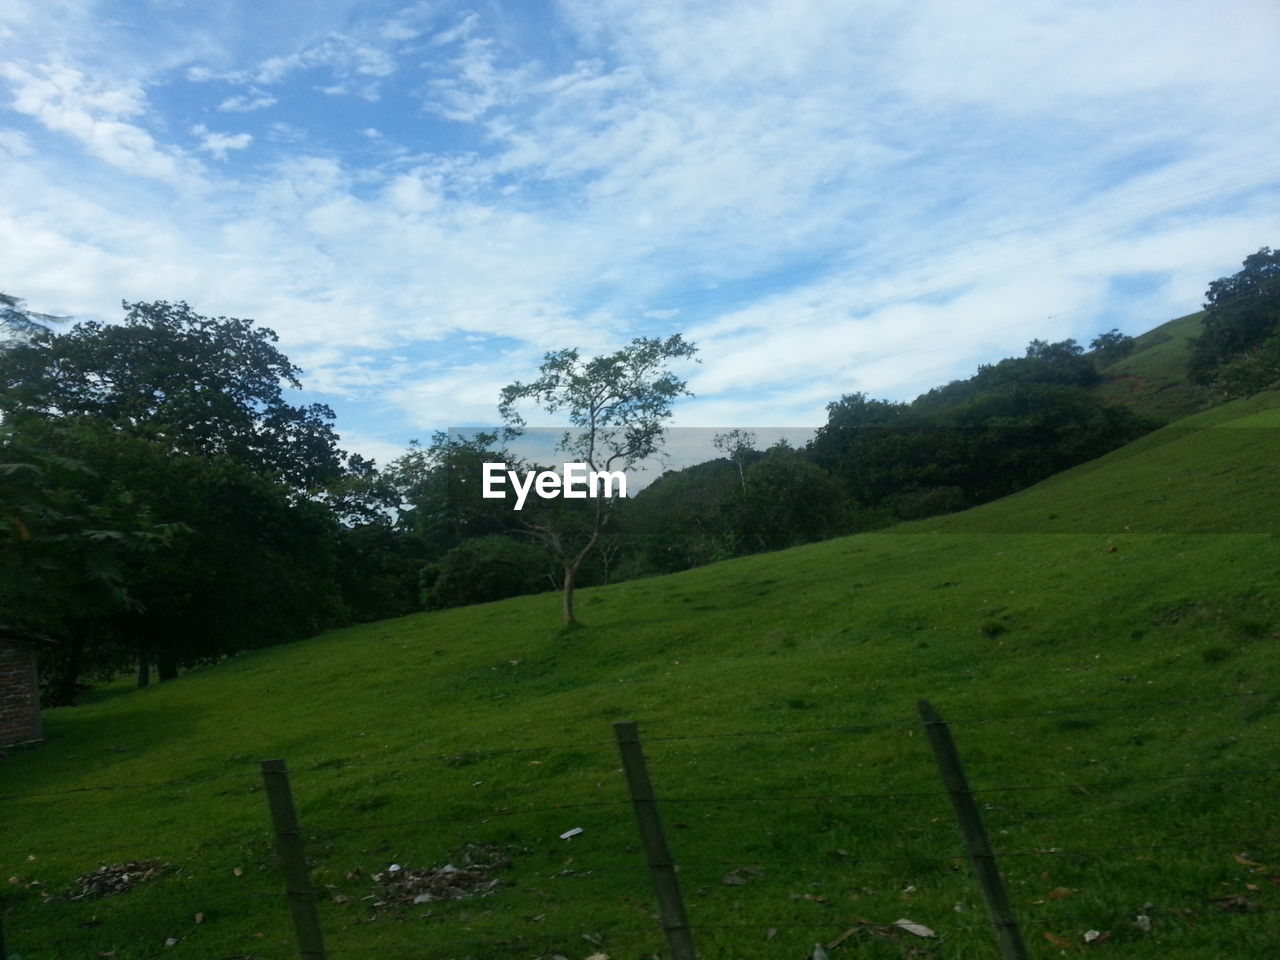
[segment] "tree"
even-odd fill
[[[1055,343],[1050,343],[1044,340],[1034,339],[1028,345],[1025,352],[1026,358],[1047,360],[1053,362],[1067,362],[1083,354],[1083,348],[1073,339],[1068,339]]]
[[[721,433],[713,435],[713,446],[737,468],[740,490],[745,493],[746,487],[745,473],[748,460],[756,453],[755,446],[757,438],[753,432],[739,430],[735,428],[725,433]]]
[[[1114,328],[1109,331],[1098,335],[1090,343],[1090,348],[1099,358],[1103,363],[1108,364],[1128,356],[1134,349],[1136,342],[1132,336],[1122,334],[1118,329]]]
[[[1244,260],[1242,270],[1233,275],[1213,281],[1206,292],[1205,317],[1202,333],[1191,342],[1192,352],[1189,364],[1189,376],[1195,383],[1218,385],[1229,393],[1255,391],[1258,383],[1275,382],[1265,374],[1271,368],[1264,358],[1273,348],[1265,346],[1266,341],[1280,335],[1280,251],[1264,247]],[[1224,370],[1236,360],[1244,360],[1243,366],[1231,371]]]
[[[138,568],[166,553],[190,531],[183,523],[157,523],[148,505],[111,476],[59,451],[66,441],[80,432],[77,423],[49,424],[42,438],[19,432],[9,424],[0,429],[0,572],[0,621],[39,630],[59,638],[44,671],[47,704],[62,705],[74,700],[78,676],[86,669],[118,669],[131,659],[104,636],[109,623],[123,614],[140,610]]]
[[[409,450],[385,467],[383,475],[398,494],[401,504],[398,525],[405,533],[418,539],[431,558],[437,559],[467,539],[519,529],[519,524],[498,501],[482,498],[480,479],[484,462],[513,462],[513,455],[497,446],[498,433],[477,430],[464,433],[435,432],[429,445],[424,446],[417,440],[411,441]]]
[[[283,386],[300,387],[297,368],[275,347],[276,333],[244,319],[200,316],[185,303],[125,303],[124,323],[81,322],[60,336],[42,328],[0,355],[0,408],[6,415],[46,417],[86,416],[109,422],[118,430],[160,441],[179,451],[207,456],[225,454],[254,470],[273,473],[298,490],[316,490],[341,476],[344,462],[331,424],[334,414],[325,405],[293,406],[284,401]]]
[[[441,608],[487,602],[550,589],[556,584],[547,553],[533,543],[503,535],[488,535],[467,540],[451,550],[440,560],[423,568],[421,581],[423,606]]]
[[[720,506],[728,499],[743,492],[743,482],[733,464],[722,457],[678,470],[669,470],[640,491],[628,504],[625,533],[631,547],[626,570],[632,576],[674,572],[732,557],[734,553],[728,519]]]
[[[1247,397],[1280,384],[1280,333],[1276,333],[1217,367],[1213,383],[1229,397]]]
[[[7,340],[20,340],[38,331],[48,331],[49,324],[61,322],[68,318],[34,312],[25,307],[25,300],[0,292],[0,344]]]
[[[141,681],[155,662],[162,680],[176,675],[179,666],[203,662],[249,647],[295,638],[349,618],[337,576],[339,517],[375,522],[390,493],[367,462],[339,451],[328,408],[287,404],[283,388],[298,386],[298,369],[274,346],[275,334],[246,320],[202,317],[183,303],[128,303],[123,324],[80,323],[62,335],[40,329],[0,354],[0,412],[22,441],[61,459],[86,465],[85,474],[59,474],[56,493],[94,506],[128,504],[158,524],[182,524],[189,532],[165,551],[126,553],[120,561],[132,604],[127,608],[96,604],[55,634],[71,649],[105,657],[137,656]],[[58,576],[75,578],[76,557],[59,556]],[[63,686],[73,686],[79,662],[68,656]],[[118,523],[105,529],[127,532],[132,528]],[[359,595],[359,583],[348,583],[350,595]]]
[[[749,553],[787,548],[827,537],[837,532],[842,496],[841,485],[824,470],[780,440],[746,471],[746,482],[743,490],[721,502],[720,509],[727,519],[738,553]]]
[[[584,361],[573,348],[547,353],[536,380],[510,384],[500,392],[499,411],[511,436],[518,435],[526,424],[518,405],[528,401],[535,401],[548,413],[565,415],[572,429],[565,431],[557,448],[595,472],[624,471],[659,451],[674,400],[689,393],[686,383],[667,368],[671,361],[693,358],[697,348],[677,334],[665,338],[637,338],[621,350]],[[583,562],[597,545],[609,521],[613,498],[597,487],[588,499],[588,513],[582,538],[570,538],[556,511],[539,522],[528,522],[528,528],[556,558],[563,572],[563,621],[576,623],[573,602],[575,581]]]

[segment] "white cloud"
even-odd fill
[[[229,97],[222,101],[217,109],[224,112],[248,112],[268,108],[278,103],[278,98],[259,93],[249,95],[240,95]]]
[[[207,41],[211,65],[119,76],[94,73],[74,59],[5,66],[18,116],[0,142],[13,158],[0,176],[0,230],[0,252],[30,280],[29,299],[65,290],[74,311],[111,313],[119,296],[186,298],[207,312],[258,317],[306,367],[308,386],[379,412],[356,430],[366,438],[492,418],[497,387],[534,371],[543,350],[574,344],[596,354],[639,334],[686,330],[707,361],[691,377],[700,397],[683,409],[714,423],[820,423],[825,403],[854,389],[903,398],[1040,338],[1092,337],[1098,317],[1117,313],[1112,277],[1150,272],[1162,279],[1143,302],[1129,303],[1130,333],[1196,307],[1206,282],[1275,237],[1274,193],[1280,120],[1264,96],[1277,17],[1271,3],[1229,2],[1231,16],[1186,5],[1005,3],[846,3],[841,0],[751,0],[713,5],[621,0],[565,0],[540,36],[497,4],[446,19],[439,4],[341,17],[232,49]],[[161,136],[208,120],[208,110],[246,113],[273,106],[272,123],[252,128],[261,146],[214,175]],[[111,166],[110,176],[78,177],[75,159],[20,131],[32,121],[77,141]],[[318,115],[278,107],[313,100],[316,87],[386,105],[345,114],[337,102]],[[218,176],[217,188],[178,208],[146,178],[172,183]],[[252,133],[213,133],[200,125],[197,149],[219,159],[253,144]],[[151,91],[168,83],[208,102],[186,112]],[[501,351],[481,360],[461,333]]]
[[[191,132],[202,138],[198,149],[210,153],[220,160],[225,160],[229,151],[236,151],[245,149],[252,143],[253,137],[249,133],[226,134],[208,131],[203,125],[195,125]]]
[[[0,150],[13,159],[29,157],[35,152],[28,136],[19,131],[0,129]]]
[[[136,83],[116,87],[92,83],[79,71],[71,67],[47,64],[27,69],[12,63],[0,64],[0,75],[9,81],[14,91],[13,109],[36,119],[49,130],[69,135],[96,157],[118,168],[147,177],[177,183],[200,174],[200,166],[177,150],[161,146],[142,126],[126,121],[145,113],[145,95]]]

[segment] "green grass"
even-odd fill
[[[1204,314],[1200,312],[1169,321],[1135,338],[1135,349],[1130,355],[1102,369],[1103,381],[1095,390],[1105,400],[1125,404],[1144,414],[1166,420],[1174,420],[1203,410],[1216,401],[1209,390],[1186,381],[1187,364],[1190,357],[1189,341],[1201,332]]]
[[[641,958],[665,953],[610,723],[638,719],[701,957],[800,957],[852,930],[831,957],[993,957],[997,954],[915,711],[926,697],[952,722],[1034,957],[1088,951],[1155,960],[1275,956],[1280,939],[1280,838],[1276,828],[1280,539],[1277,512],[1280,399],[1274,392],[1214,409],[1000,502],[946,518],[579,593],[580,629],[558,627],[558,597],[543,595],[365,625],[231,659],[143,691],[109,688],[86,705],[47,712],[48,742],[3,761],[0,852],[9,950],[24,957],[288,957],[290,935],[256,761],[287,758],[333,956]],[[376,910],[374,874],[394,862],[415,869],[442,865],[496,844],[512,859],[501,889],[486,898]],[[168,874],[117,897],[79,902],[56,899],[76,877],[102,864],[144,859],[171,864]],[[902,917],[931,926],[942,939],[928,942],[885,926]],[[1110,935],[1086,948],[1087,930]]]

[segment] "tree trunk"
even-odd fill
[[[576,623],[574,612],[573,593],[577,568],[576,564],[571,565],[566,563],[564,567],[563,606],[563,617],[566,624]]]
[[[84,643],[83,639],[77,637],[62,642],[49,659],[48,668],[51,677],[43,684],[43,697],[45,706],[69,706],[74,704],[78,693],[78,681],[81,668]]]
[[[150,661],[146,650],[139,648],[137,654],[137,685],[139,688],[148,686],[150,682]]]
[[[157,655],[156,667],[158,680],[163,681],[177,678],[178,674],[178,666],[176,656],[170,651],[162,649]]]

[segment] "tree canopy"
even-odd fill
[[[275,347],[276,333],[244,319],[200,316],[184,302],[125,303],[123,323],[81,322],[60,335],[40,328],[0,357],[0,409],[8,416],[88,416],[111,423],[116,429],[163,442],[177,450],[209,456],[223,453],[254,470],[273,472],[298,489],[315,489],[341,476],[343,460],[332,425],[333,412],[323,405],[294,406],[284,400],[284,387],[299,387],[298,369]]]
[[[1203,333],[1193,340],[1189,374],[1193,381],[1216,386],[1230,395],[1250,394],[1280,382],[1280,251],[1264,248],[1244,259],[1242,269],[1235,274],[1212,281],[1206,293]]]

